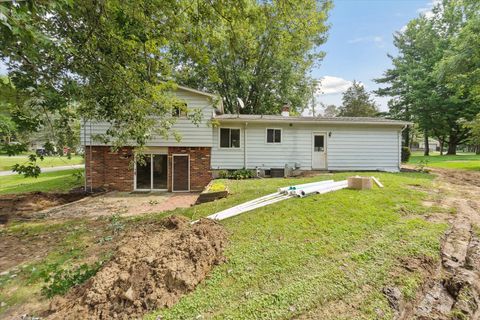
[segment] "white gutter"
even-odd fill
[[[284,122],[292,123],[296,123],[319,124],[334,124],[357,125],[363,125],[396,126],[403,126],[405,127],[412,123],[400,122],[393,123],[391,122],[381,122],[369,121],[365,122],[349,121],[326,121],[304,120],[296,120],[291,117],[286,119],[247,119],[250,122],[269,123],[273,122],[286,123]],[[246,119],[241,118],[231,119],[233,118],[224,119],[226,118],[215,117],[216,120],[220,122],[244,122]]]

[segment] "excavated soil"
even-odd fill
[[[72,202],[79,200],[88,195],[83,192],[59,193],[33,192],[24,194],[4,195],[0,196],[0,224],[5,224],[10,219],[32,219],[32,213],[48,208],[66,204]]]
[[[386,288],[384,292],[395,314],[395,319],[463,319],[480,319],[480,240],[479,236],[480,224],[480,174],[476,172],[440,169],[432,169],[432,172],[438,175],[438,190],[441,196],[438,204],[443,207],[456,209],[456,215],[444,220],[451,224],[443,238],[440,255],[441,259],[439,264],[426,264],[421,269],[427,278],[413,302],[405,302],[397,288]]]
[[[224,261],[223,251],[227,241],[226,233],[221,225],[211,220],[203,219],[192,226],[187,218],[173,216],[164,219],[159,223],[136,230],[122,240],[111,260],[93,277],[84,284],[71,290],[65,297],[57,298],[52,301],[47,319],[125,319],[140,318],[144,313],[173,305],[185,294],[193,290],[208,274],[215,265]]]

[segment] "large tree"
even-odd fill
[[[361,83],[354,81],[351,87],[348,88],[343,94],[342,100],[343,104],[338,109],[338,116],[349,117],[374,117],[378,115],[378,108],[375,103],[371,98],[369,94]]]
[[[457,145],[467,141],[469,130],[462,124],[466,120],[470,120],[478,111],[479,106],[463,92],[453,85],[451,79],[459,79],[450,75],[446,72],[452,69],[452,64],[458,57],[452,58],[451,48],[455,48],[455,43],[463,32],[464,28],[479,12],[478,2],[469,0],[457,1],[445,0],[434,7],[432,15],[427,17],[423,15],[412,20],[407,26],[406,31],[396,33],[394,37],[394,43],[400,53],[395,57],[391,57],[393,67],[385,72],[384,77],[376,81],[380,83],[388,84],[388,86],[378,90],[377,94],[393,97],[389,104],[391,115],[396,118],[416,122],[424,133],[426,144],[429,136],[434,136],[443,144],[448,143],[448,154],[455,154]],[[470,51],[475,49],[471,42]],[[428,154],[427,146],[424,153]],[[447,58],[449,63],[445,62]]]
[[[320,62],[324,54],[318,47],[326,41],[328,11],[331,5],[330,0],[270,1],[242,0],[229,0],[210,3],[202,1],[193,2],[184,13],[184,38],[172,45],[172,53],[173,64],[179,66],[174,71],[174,79],[186,85],[219,93],[224,99],[224,106],[228,112],[254,113],[258,114],[279,113],[282,105],[287,102],[297,109],[303,109],[315,90],[315,83],[309,76],[312,67]],[[246,107],[242,110],[238,110],[238,98],[242,99]]]
[[[227,111],[236,111],[238,98],[244,99],[246,107],[245,112],[266,113],[275,112],[285,101],[299,107],[309,99],[314,86],[308,74],[313,64],[319,62],[323,54],[318,48],[326,39],[326,22],[330,1],[303,0],[296,2],[277,1],[263,2],[252,0],[232,1],[143,0],[135,1],[109,0],[105,1],[87,0],[31,0],[12,3],[8,2],[0,4],[0,59],[7,63],[10,77],[15,87],[25,98],[15,109],[19,119],[28,119],[29,130],[35,131],[41,128],[50,128],[54,139],[65,144],[65,138],[72,135],[73,117],[107,121],[112,125],[107,135],[111,143],[118,146],[131,141],[142,147],[154,134],[172,135],[171,109],[180,103],[168,92],[178,83],[216,92],[225,97]],[[194,115],[192,121],[199,121]]]

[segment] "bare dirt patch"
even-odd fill
[[[396,292],[395,288],[386,292],[387,299],[395,301],[391,305],[395,312],[395,319],[480,319],[480,240],[476,231],[480,225],[480,173],[458,170],[432,169],[433,173],[438,174],[439,190],[442,196],[439,201],[439,205],[446,208],[456,208],[456,214],[449,217],[445,222],[450,222],[450,227],[444,236],[440,253],[441,261],[437,266],[427,264],[419,269],[429,274],[413,302],[405,303],[400,295],[391,293]],[[412,268],[408,262],[403,264],[408,268]],[[414,269],[418,269],[418,265]]]
[[[5,223],[10,219],[24,220],[33,218],[33,213],[40,211],[44,209],[62,205],[79,200],[87,196],[87,194],[82,192],[62,193],[33,192],[24,194],[4,195],[0,195],[0,224]]]
[[[181,296],[191,291],[204,279],[214,266],[224,261],[223,252],[226,242],[226,233],[221,225],[211,220],[203,219],[192,226],[187,218],[172,216],[149,226],[144,226],[132,232],[122,240],[112,259],[92,278],[82,285],[71,290],[65,297],[55,299],[51,305],[49,319],[126,319],[139,318],[146,312],[171,306],[179,300]]]
[[[187,208],[195,204],[199,194],[191,193],[138,193],[116,192],[110,192],[108,193],[85,199],[77,203],[72,203],[62,207],[52,208],[38,212],[37,216],[49,218],[68,219],[82,217],[90,218],[108,216],[115,214],[122,216],[132,216],[150,213],[155,213],[167,211],[179,208]]]

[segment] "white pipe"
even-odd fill
[[[307,196],[311,194],[321,194],[326,193],[332,191],[334,191],[345,188],[349,185],[348,184],[346,180],[342,181],[336,182],[335,183],[327,187],[314,189],[315,188],[311,188],[308,190],[302,190],[298,193],[297,194],[298,196],[303,197]]]
[[[340,182],[333,182],[328,184],[316,186],[313,186],[294,191],[296,195],[303,195],[311,193],[317,191],[317,190],[326,189],[336,186],[343,183],[343,181],[338,181]]]
[[[321,181],[315,182],[302,184],[289,186],[287,187],[280,188],[279,187],[278,192],[287,192],[292,190],[296,190],[307,187],[317,185],[334,182],[333,180],[323,180],[325,181]]]
[[[261,207],[281,201],[289,198],[292,196],[284,195],[270,200],[245,207],[233,207],[229,209],[225,210],[209,216],[207,218],[214,220],[221,220],[238,215],[242,213],[256,209]]]
[[[303,191],[308,191],[315,190],[323,188],[328,188],[334,185],[336,183],[334,182],[333,181],[328,183],[317,185],[307,187],[289,191],[289,194],[296,196],[300,196],[301,195]]]

